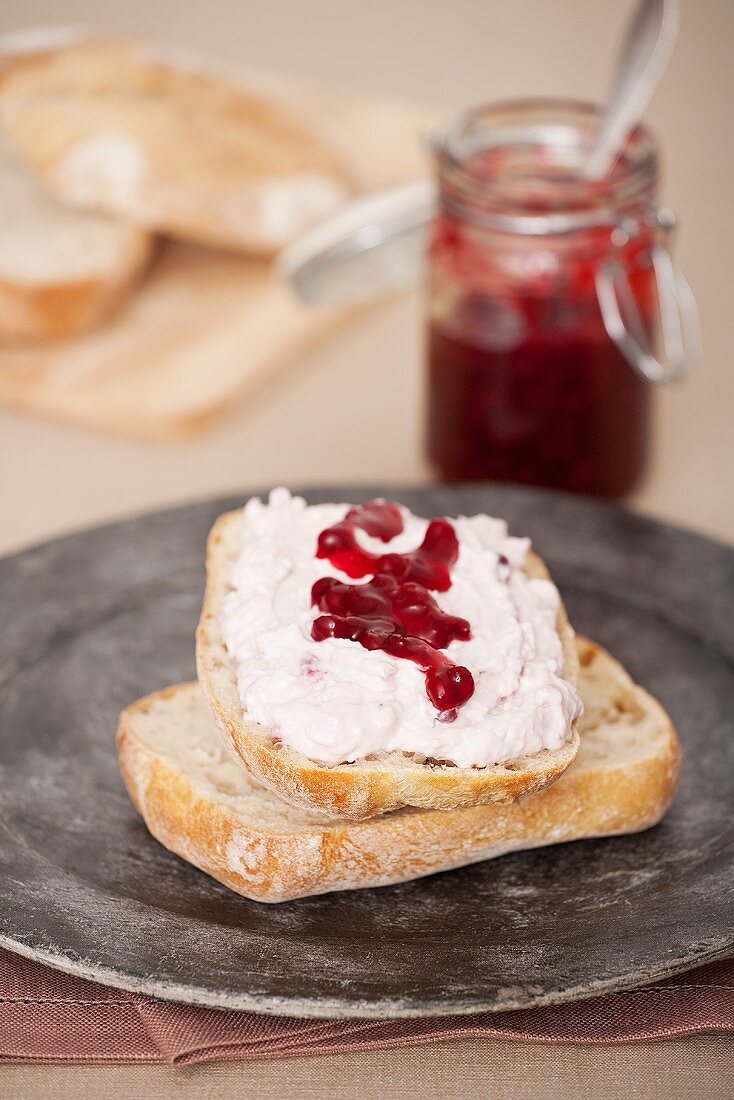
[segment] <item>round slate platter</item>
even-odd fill
[[[608,647],[668,709],[681,735],[685,756],[682,780],[672,808],[660,826],[638,836],[575,843],[524,853],[400,886],[341,893],[270,906],[239,898],[162,848],[147,833],[127,798],[116,765],[114,738],[118,710],[138,696],[194,675],[193,635],[203,589],[205,533],[218,513],[243,501],[223,500],[157,514],[71,536],[0,561],[0,942],[21,953],[114,986],[192,1003],[284,1014],[376,1016],[423,1015],[505,1009],[558,1002],[634,986],[734,952],[734,550],[601,504],[512,487],[388,492],[426,516],[484,511],[506,517],[515,533],[529,534],[560,585],[574,626]],[[343,489],[308,493],[309,500],[366,499],[377,491]]]

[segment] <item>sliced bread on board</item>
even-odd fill
[[[297,114],[267,96],[249,91],[228,75],[183,54],[133,41],[89,35],[45,50],[38,41],[35,53],[15,44],[22,63],[7,63],[0,86],[0,122],[21,154],[63,203],[122,216],[143,227],[191,241],[259,254],[271,254],[345,199],[350,189],[339,157]]]
[[[673,726],[660,704],[632,681],[620,664],[596,644],[577,637],[581,665],[580,688],[586,711],[580,722],[581,745],[576,759],[555,784],[514,804],[477,806],[448,812],[406,809],[360,823],[326,821],[319,815],[290,806],[261,786],[226,752],[197,683],[181,684],[141,699],[122,713],[118,736],[119,761],[130,796],[155,839],[238,894],[265,902],[277,902],[318,893],[398,883],[520,850],[583,838],[636,832],[654,825],[669,808],[680,768],[680,748]]]
[[[65,209],[45,189],[29,169],[17,159],[0,136],[0,344],[71,336],[92,327],[115,307],[144,270],[153,252],[153,238],[147,233],[114,217]]]

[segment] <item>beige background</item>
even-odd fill
[[[191,498],[270,485],[346,481],[421,481],[428,477],[421,444],[421,302],[416,293],[364,317],[303,358],[209,436],[181,447],[134,444],[0,413],[0,550],[13,548],[85,524]],[[269,68],[347,88],[395,93],[457,107],[473,101],[514,95],[565,94],[594,98],[603,94],[612,51],[632,6],[630,0],[235,0],[128,0],[104,4],[91,0],[2,0],[0,31],[49,22],[84,21],[174,39],[244,65]],[[665,155],[664,199],[681,217],[679,257],[700,300],[706,357],[694,379],[659,395],[652,473],[634,505],[734,541],[734,462],[731,443],[734,382],[729,343],[734,319],[734,220],[731,214],[734,14],[733,0],[686,0],[682,35],[670,72],[648,116],[661,137]],[[558,1048],[492,1042],[292,1063],[205,1067],[181,1071],[132,1067],[112,1070],[0,1067],[0,1093],[19,1096],[266,1096],[377,1095],[608,1096],[724,1096],[731,1086],[731,1040],[703,1039],[644,1047]]]
[[[0,549],[11,549],[83,524],[206,495],[284,483],[420,481],[430,476],[422,454],[421,421],[422,379],[420,295],[416,293],[354,323],[294,365],[206,438],[180,446],[136,444],[0,413]],[[89,0],[5,0],[0,7],[0,31],[63,20],[89,22],[174,39],[243,65],[271,68],[344,87],[393,93],[459,106],[480,99],[542,93],[598,97],[603,94],[612,54],[632,5],[630,0],[399,0],[249,0],[131,0],[102,4]],[[734,462],[730,430],[734,393],[729,343],[734,317],[734,219],[730,210],[734,149],[731,139],[734,96],[734,4],[729,0],[684,0],[683,31],[671,68],[648,116],[662,138],[665,166],[664,199],[681,217],[678,255],[701,303],[706,355],[695,377],[658,395],[654,465],[635,507],[734,540]]]
[[[409,1100],[478,1100],[603,1100],[607,1097],[624,1100],[730,1100],[734,1086],[732,1059],[734,1041],[730,1036],[708,1035],[649,1044],[602,1046],[528,1044],[494,1040],[439,1043],[422,1047],[269,1062],[223,1063],[176,1068],[143,1066],[103,1067],[0,1066],[0,1095],[18,1100],[165,1100]]]

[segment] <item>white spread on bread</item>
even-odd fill
[[[291,749],[323,764],[334,765],[398,751],[424,759],[450,762],[462,768],[506,763],[547,750],[559,750],[570,738],[572,724],[582,711],[579,694],[563,677],[563,648],[556,626],[561,599],[552,581],[528,577],[523,570],[530,540],[508,536],[506,522],[484,515],[452,519],[459,541],[459,557],[451,572],[451,588],[437,597],[442,610],[470,621],[472,639],[452,642],[445,652],[472,671],[477,689],[453,722],[442,722],[426,694],[423,674],[416,665],[341,639],[312,640],[311,627],[317,611],[311,607],[310,591],[315,580],[328,575],[348,579],[327,561],[315,557],[318,533],[344,518],[349,504],[308,505],[282,487],[272,492],[267,503],[253,497],[241,514],[241,550],[232,567],[221,622],[223,640],[236,669],[239,696],[249,718],[261,724]],[[417,548],[429,523],[403,507],[404,531],[390,542],[389,551],[401,553]],[[386,545],[360,531],[357,540],[368,550],[383,553]],[[497,569],[503,555],[511,566]]]
[[[79,206],[96,205],[102,196],[106,207],[120,213],[128,213],[138,201],[150,171],[150,165],[143,145],[133,137],[123,132],[105,132],[87,138],[73,145],[60,162],[57,175],[59,185],[70,202]]]
[[[253,239],[260,247],[266,248],[274,240],[288,242],[316,222],[325,217],[346,200],[347,192],[343,184],[322,172],[303,170],[287,176],[269,176],[261,180],[248,181],[238,189],[234,188],[223,199],[221,215],[235,227],[245,222],[252,225]]]

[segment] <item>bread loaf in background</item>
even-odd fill
[[[250,91],[230,77],[179,54],[128,40],[70,35],[67,40],[45,48],[39,35],[32,50],[16,38],[13,64],[13,38],[5,47],[7,62],[0,83],[0,122],[19,153],[64,204],[123,217],[142,227],[181,239],[268,256],[347,198],[349,185],[340,157],[311,131],[298,112]]]

